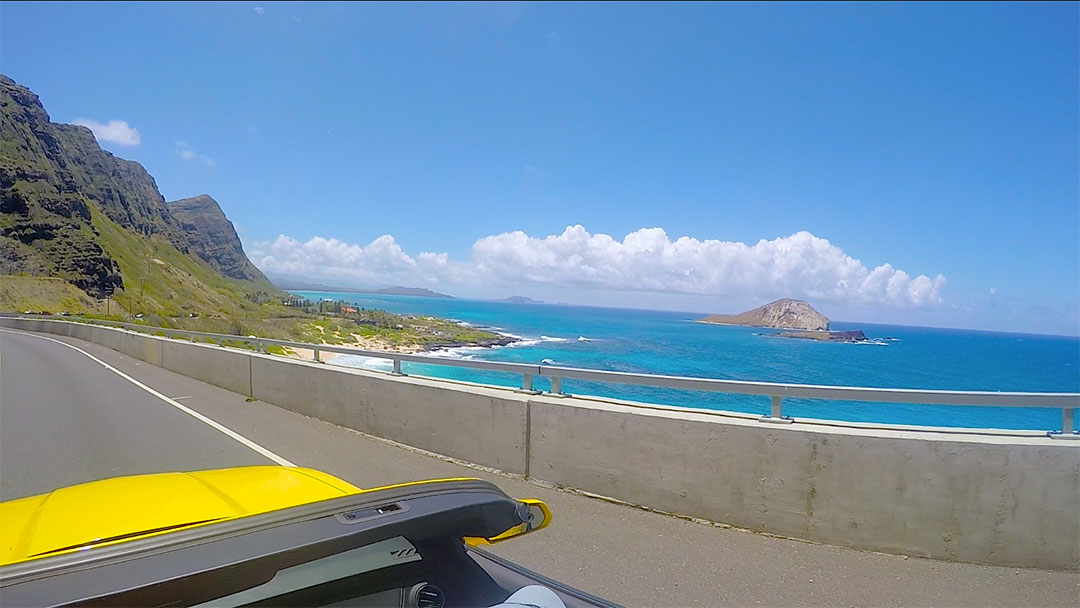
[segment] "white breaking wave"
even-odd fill
[[[519,341],[505,346],[509,348],[514,347],[524,347],[533,346],[544,343],[556,343],[569,342],[570,340],[566,338],[548,336],[543,335],[538,338],[524,338],[520,336],[498,332],[502,335],[519,339]]]
[[[332,360],[335,365],[341,365],[351,367],[383,371],[391,371],[393,367],[392,360],[358,355],[342,354],[338,354]]]
[[[423,353],[423,355],[433,357],[440,358],[464,360],[472,360],[476,357],[471,353],[482,352],[490,347],[455,347],[453,348],[440,349]]]

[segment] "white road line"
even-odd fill
[[[31,333],[7,329],[0,329],[1,332],[13,333],[51,341],[79,352],[111,371],[165,402],[201,421],[282,466],[295,467],[295,464],[281,457],[215,421],[185,406],[135,379],[91,354],[77,347],[55,339]]]
[[[171,398],[174,400],[177,400],[188,399],[192,397],[193,396],[187,395],[189,396],[179,396]]]

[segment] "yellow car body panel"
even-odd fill
[[[312,469],[276,466],[252,466],[188,473],[165,473],[114,478],[63,488],[46,494],[0,503],[0,565],[128,541],[173,531],[320,501],[366,491],[329,475]],[[387,486],[397,487],[443,480]]]

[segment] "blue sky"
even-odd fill
[[[103,147],[146,166],[167,199],[211,193],[234,221],[252,257],[264,270],[359,286],[405,282],[474,297],[504,297],[512,292],[556,301],[726,312],[775,297],[802,297],[837,319],[1073,334],[1080,332],[1080,108],[1077,4],[685,4],[112,4],[53,5],[4,2],[0,10],[0,70],[39,94],[54,121],[93,123]]]

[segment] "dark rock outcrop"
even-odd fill
[[[208,195],[204,195],[168,202],[168,209],[179,222],[190,251],[208,263],[224,275],[241,280],[266,280],[265,276],[249,260],[243,250],[242,245],[233,225],[227,218],[216,201]]]
[[[869,341],[862,330],[851,330],[849,331],[814,331],[792,332],[782,332],[778,335],[781,337],[836,342],[860,342]]]

